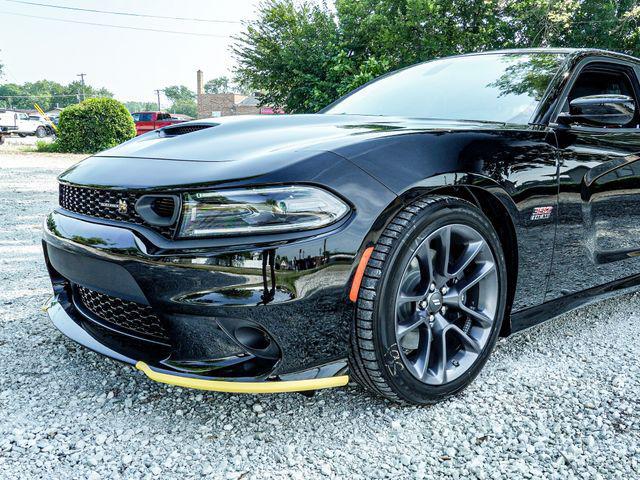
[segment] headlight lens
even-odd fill
[[[266,233],[311,229],[327,226],[345,216],[350,209],[347,205],[329,192],[317,188],[305,186],[289,186],[188,193],[184,198],[179,234],[182,237],[202,237],[220,235]]]

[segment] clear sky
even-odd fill
[[[77,74],[86,73],[85,82],[96,87],[104,87],[113,92],[118,100],[156,101],[155,89],[181,83],[196,91],[196,70],[203,69],[205,80],[230,73],[234,66],[229,47],[233,41],[230,36],[242,31],[243,25],[236,23],[219,23],[174,19],[178,17],[212,20],[246,21],[255,18],[258,0],[25,0],[33,3],[57,5],[69,7],[171,17],[164,19],[67,10],[0,0],[0,63],[5,64],[5,75],[2,81],[17,83],[47,79],[65,84],[78,79]],[[168,30],[220,36],[203,36],[131,30],[56,21],[52,19],[97,23],[149,29]],[[12,15],[8,13],[45,17],[44,19]]]

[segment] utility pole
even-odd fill
[[[81,92],[82,100],[85,100],[85,83],[84,78],[86,75],[85,73],[81,73],[81,74],[76,75],[81,78],[81,84],[82,88]]]
[[[157,95],[157,99],[158,111],[161,111],[160,98],[160,92],[164,91],[160,89],[156,89],[155,91]]]

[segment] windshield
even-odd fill
[[[151,121],[152,119],[152,113],[133,113],[132,115],[134,122],[138,122]]]
[[[346,97],[322,113],[329,114],[350,114],[400,116],[420,118],[490,121],[520,124],[527,124],[548,86],[565,59],[565,55],[552,53],[489,54],[454,57],[428,62],[395,72],[378,80]]]

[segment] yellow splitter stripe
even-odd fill
[[[349,381],[349,377],[346,375],[324,378],[304,380],[282,381],[248,382],[241,382],[199,379],[186,377],[158,372],[153,370],[144,362],[138,361],[135,368],[144,372],[148,378],[155,381],[186,388],[233,393],[276,393],[306,391],[337,387],[346,385]]]

